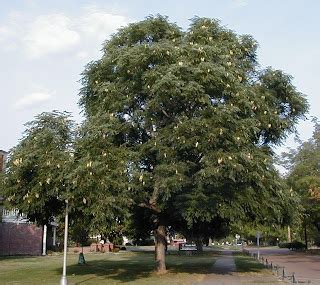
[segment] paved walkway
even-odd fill
[[[232,257],[232,252],[228,251],[224,251],[222,256],[217,259],[211,270],[211,273],[207,275],[204,279],[199,285],[228,285],[239,284],[240,281],[238,276],[236,276],[236,268],[233,256]]]
[[[212,268],[210,273],[200,282],[196,285],[234,285],[239,284],[243,285],[248,284],[253,285],[253,284],[257,285],[261,284],[265,285],[276,284],[281,284],[276,277],[271,274],[257,274],[253,275],[247,274],[241,274],[237,273],[234,258],[231,251],[223,251],[221,256],[217,258],[217,259]]]

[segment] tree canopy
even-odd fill
[[[285,165],[289,171],[286,176],[286,180],[291,189],[300,196],[302,209],[302,219],[305,227],[310,224],[316,227],[319,232],[320,230],[320,208],[319,206],[320,194],[320,127],[319,122],[315,119],[315,126],[312,138],[307,141],[302,143],[296,150],[292,150],[288,153],[283,154],[282,156]]]
[[[263,219],[270,215],[279,220],[283,217],[283,207],[290,196],[282,186],[272,164],[272,146],[280,143],[294,128],[297,121],[302,118],[307,110],[306,100],[292,84],[292,77],[279,70],[259,68],[256,55],[257,43],[251,36],[245,35],[240,36],[224,27],[216,20],[204,18],[194,18],[186,32],[162,16],[155,16],[123,28],[105,42],[101,59],[88,64],[83,74],[80,104],[87,118],[78,144],[77,159],[82,163],[75,175],[81,180],[84,199],[94,196],[94,206],[103,222],[109,210],[125,204],[146,209],[152,222],[156,240],[156,252],[157,270],[165,271],[164,257],[165,227],[178,221],[190,227],[220,219],[222,225],[229,221],[249,219]]]
[[[73,126],[73,122],[67,112],[62,112],[54,111],[50,113],[43,113],[35,117],[34,120],[26,124],[26,129],[23,136],[18,145],[10,151],[3,188],[3,192],[8,207],[17,209],[27,215],[31,221],[35,221],[40,224],[46,224],[56,215],[60,214],[64,208],[64,201],[67,197],[66,194],[68,185],[67,180],[67,166],[70,162],[72,151],[71,146],[74,140]]]

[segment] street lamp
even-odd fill
[[[60,281],[60,285],[68,285],[68,283],[66,273],[67,255],[67,249],[68,231],[68,200],[66,200],[65,217],[65,223],[64,240],[64,249],[63,266],[63,273]]]
[[[257,253],[257,257],[259,261],[260,258],[260,240],[261,234],[258,230],[256,234],[257,242],[257,248],[258,246]]]

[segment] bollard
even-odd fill
[[[271,260],[270,267],[272,271],[273,269],[273,265]]]
[[[285,270],[283,266],[282,276],[283,280],[285,277]]]
[[[296,283],[295,274],[293,271],[292,276],[292,282],[295,283]]]
[[[79,255],[78,264],[82,265],[86,263],[83,253],[81,252]]]

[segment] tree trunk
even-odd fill
[[[308,244],[307,229],[307,225],[305,222],[304,226],[304,230],[305,244],[305,249],[308,250]]]
[[[203,243],[202,238],[196,238],[195,242],[196,242],[197,253],[198,252],[203,252]]]
[[[162,274],[166,273],[165,255],[166,247],[166,229],[164,225],[161,224],[160,223],[155,231],[155,259],[156,263],[155,267],[156,271],[158,274]]]
[[[291,230],[290,226],[287,227],[288,231],[288,242],[291,242],[292,241],[291,234]]]

